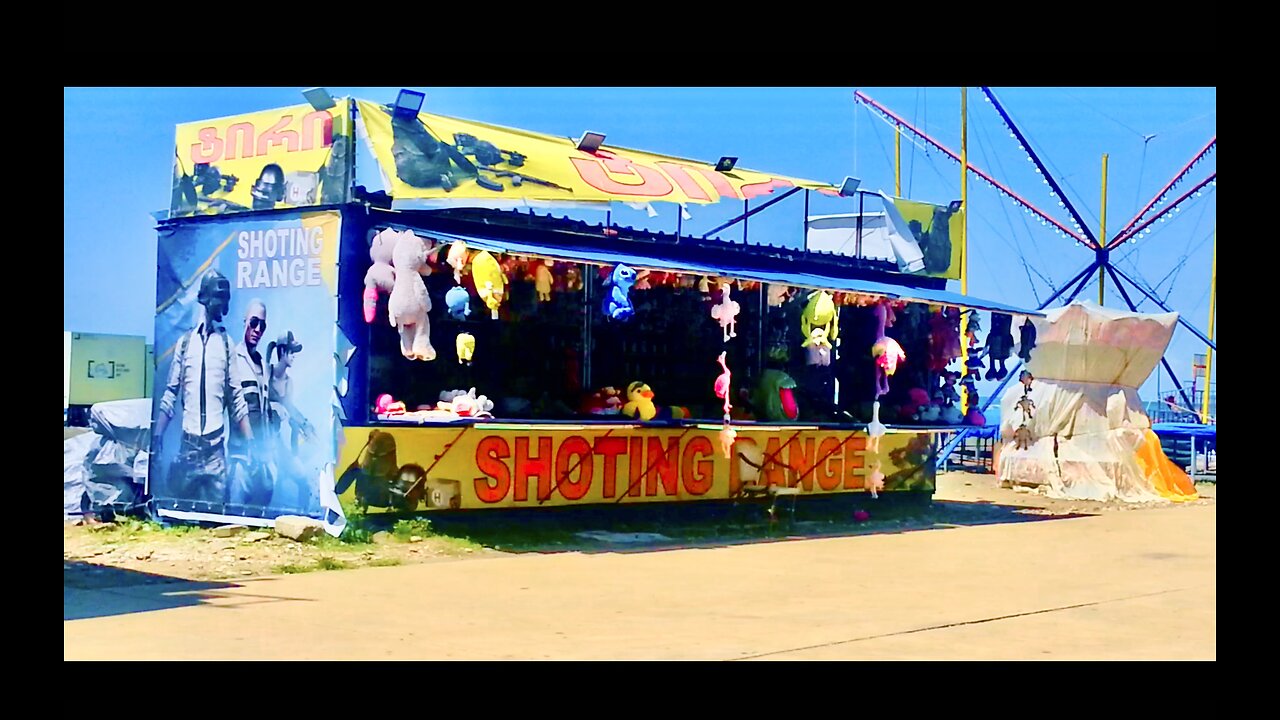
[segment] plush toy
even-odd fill
[[[1032,418],[1035,407],[1033,400],[1029,396],[1025,395],[1019,399],[1015,405],[1015,408],[1021,411],[1026,419]]]
[[[954,425],[964,422],[964,417],[961,412],[959,405],[947,405],[942,407],[939,417],[939,420],[944,424]]]
[[[1012,316],[1001,313],[992,313],[991,322],[991,329],[987,337],[986,345],[991,362],[985,377],[989,380],[1000,380],[1007,376],[1008,372],[1005,363],[1012,353],[1012,349],[1014,342],[1011,330],[1012,326]]]
[[[611,288],[603,300],[603,312],[607,318],[619,321],[628,321],[634,314],[634,308],[628,295],[635,282],[637,272],[629,266],[618,264],[604,283],[607,288]]]
[[[889,318],[890,311],[887,302],[879,302],[874,309],[877,321],[877,339],[872,347],[872,355],[876,363],[876,380],[875,385],[877,398],[889,392],[888,377],[896,372],[897,364],[905,359],[905,353],[895,339],[885,336],[886,328],[890,323]],[[929,403],[927,397],[925,403]]]
[[[1022,370],[1019,376],[1019,381],[1025,386],[1024,394],[1030,392],[1032,388],[1032,383],[1034,380],[1034,376],[1028,370]]]
[[[564,272],[565,289],[570,292],[583,290],[583,285],[581,271],[576,265],[570,265]]]
[[[456,320],[466,320],[470,313],[470,299],[469,294],[463,286],[459,285],[455,285],[445,294],[445,300],[448,310],[449,315]]]
[[[864,485],[873,499],[877,499],[879,491],[883,490],[885,477],[881,469],[880,459],[876,458],[870,461]]]
[[[456,351],[459,363],[464,363],[471,366],[475,348],[475,337],[468,333],[461,333],[456,336]]]
[[[719,439],[725,459],[731,459],[733,446],[736,440],[736,431],[729,422],[729,418],[726,414],[725,421],[719,434]]]
[[[629,384],[626,390],[627,401],[621,409],[622,414],[628,417],[634,418],[638,416],[641,421],[651,421],[657,416],[657,409],[653,400],[654,394],[647,384],[636,381]]]
[[[610,386],[606,386],[585,399],[581,410],[586,414],[603,415],[619,415],[623,403],[618,390]]]
[[[697,282],[698,289],[701,294],[710,296],[710,278],[707,276],[702,276]]]
[[[767,297],[767,303],[769,307],[781,307],[790,294],[791,288],[787,285],[771,283],[767,285],[766,295]]]
[[[959,311],[955,308],[948,307],[931,315],[929,319],[930,332],[929,339],[929,370],[936,372],[944,371],[953,359],[961,354],[961,347],[959,335]]]
[[[873,407],[872,418],[867,427],[868,438],[867,445],[867,452],[874,454],[879,452],[879,446],[880,440],[887,432],[887,428],[881,422],[879,418],[880,403],[878,400],[873,402]]]
[[[911,388],[907,394],[907,399],[899,409],[900,420],[922,421],[932,403],[929,394],[923,388]]]
[[[803,338],[811,338],[811,332],[814,327],[820,327],[824,330],[828,341],[833,342],[838,339],[838,312],[831,295],[824,291],[815,291],[810,293],[808,302],[801,315],[801,327]]]
[[[450,244],[446,259],[447,263],[454,269],[455,283],[461,283],[461,272],[467,261],[468,255],[466,244],[461,241],[456,241]]]
[[[430,327],[428,314],[431,309],[431,302],[421,275],[424,267],[428,250],[426,243],[417,237],[410,231],[406,231],[395,246],[393,253],[393,266],[395,270],[395,282],[389,298],[388,309],[391,325],[398,328],[401,339],[401,352],[406,358],[427,361],[435,360],[436,353],[430,342]]]
[[[775,369],[767,369],[762,373],[751,397],[751,403],[758,418],[762,420],[779,422],[784,421],[795,421],[798,417],[798,407],[794,397],[795,381],[783,371]]]
[[[956,385],[960,378],[960,373],[957,371],[946,371],[943,375],[944,385],[934,393],[934,398],[941,401],[944,407],[948,407],[960,402],[960,397]]]
[[[451,411],[462,417],[492,417],[493,402],[483,395],[476,396],[476,389],[473,387],[466,391],[461,390],[445,391],[440,393],[440,401],[437,405],[438,410]]]
[[[1020,338],[1018,354],[1025,364],[1031,361],[1031,350],[1036,346],[1036,330],[1034,325],[1028,317],[1020,328]]]
[[[740,304],[731,300],[730,294],[731,285],[721,282],[719,286],[721,294],[721,301],[711,307],[711,317],[719,322],[722,328],[723,341],[727,342],[731,337],[736,337],[736,317],[740,311]]]
[[[1013,436],[1015,444],[1015,448],[1021,450],[1028,449],[1032,446],[1033,438],[1031,432],[1025,424],[1021,424],[1015,431]]]
[[[733,407],[729,401],[731,382],[731,373],[726,363],[726,352],[721,352],[717,359],[722,369],[722,373],[716,379],[714,385],[714,391],[716,396],[724,400],[723,410],[727,416]]]
[[[929,424],[935,424],[939,422],[941,417],[942,406],[938,401],[933,401],[918,412],[920,421]]]
[[[496,259],[486,251],[481,251],[472,259],[472,273],[478,294],[481,299],[490,310],[492,319],[499,319],[498,311],[505,294],[506,280]]]
[[[372,264],[364,277],[363,310],[366,323],[372,323],[374,320],[379,292],[390,294],[394,286],[395,272],[392,263],[393,250],[400,237],[400,232],[387,228],[371,237],[371,244],[369,253]]]
[[[802,347],[807,348],[807,364],[811,366],[829,366],[831,362],[831,354],[832,346],[827,338],[825,329],[820,327],[811,328],[810,337],[802,342]]]
[[[551,298],[551,293],[553,285],[553,277],[550,269],[554,264],[552,260],[545,260],[539,264],[535,272],[535,286],[539,302],[549,302]]]
[[[395,400],[390,394],[384,394],[378,396],[375,405],[375,412],[379,415],[394,415],[403,414],[406,410],[405,402]]]
[[[634,289],[638,291],[647,290],[651,289],[651,283],[650,281],[651,271],[646,269],[647,270],[642,270],[637,273]]]

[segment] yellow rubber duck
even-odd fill
[[[478,295],[490,310],[493,319],[498,319],[498,310],[505,295],[506,278],[495,258],[488,251],[479,251],[472,260],[472,273]]]
[[[655,418],[657,414],[657,408],[653,400],[654,394],[647,384],[637,381],[627,386],[627,395],[628,401],[623,407],[621,412],[628,417],[638,417],[643,421],[649,421]]]

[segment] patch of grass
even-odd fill
[[[413,536],[419,536],[424,538],[434,534],[431,527],[429,520],[420,518],[398,520],[393,527],[392,532],[395,537],[402,541],[408,541]]]
[[[316,569],[323,570],[335,570],[344,569],[348,567],[346,563],[338,559],[328,556],[321,556],[316,563]]]
[[[291,564],[285,564],[273,568],[273,572],[279,574],[298,574],[310,572],[316,569],[316,567]]]
[[[394,566],[403,564],[402,559],[393,557],[391,558],[374,558],[367,563],[367,566],[373,567]]]

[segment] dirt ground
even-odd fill
[[[346,543],[327,537],[300,543],[253,527],[229,537],[218,537],[214,528],[170,528],[134,521],[64,525],[64,585],[88,588],[105,581],[110,568],[138,571],[160,577],[193,580],[224,580],[360,567],[442,562],[506,554],[507,550],[566,551],[606,547],[613,542],[656,547],[724,542],[781,531],[791,538],[901,531],[912,528],[983,524],[1042,515],[1086,515],[1171,507],[1167,504],[1151,505],[1055,499],[999,487],[993,475],[962,472],[940,473],[932,507],[904,512],[883,510],[870,498],[863,504],[873,517],[865,522],[810,521],[800,512],[796,520],[777,528],[769,519],[754,519],[741,526],[671,526],[608,528],[659,531],[588,537],[568,529],[520,537],[491,537],[453,530],[440,533],[421,528],[380,531],[369,543]],[[1217,483],[1197,484],[1201,498],[1179,506],[1214,504]]]

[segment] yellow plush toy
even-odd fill
[[[815,291],[809,294],[809,300],[801,315],[802,331],[803,338],[810,339],[812,330],[819,327],[825,330],[825,341],[834,342],[838,336],[838,312],[830,294],[824,291]]]
[[[456,336],[456,346],[457,356],[460,364],[464,363],[470,365],[473,358],[475,346],[475,337],[468,333],[461,333]]]
[[[493,319],[499,319],[498,311],[505,293],[506,279],[496,259],[486,251],[481,251],[472,259],[472,273],[478,295],[490,310]]]
[[[638,417],[643,421],[653,420],[657,414],[657,408],[653,400],[654,394],[647,384],[637,381],[628,385],[626,394],[629,401],[622,407],[622,413],[628,417]]]

